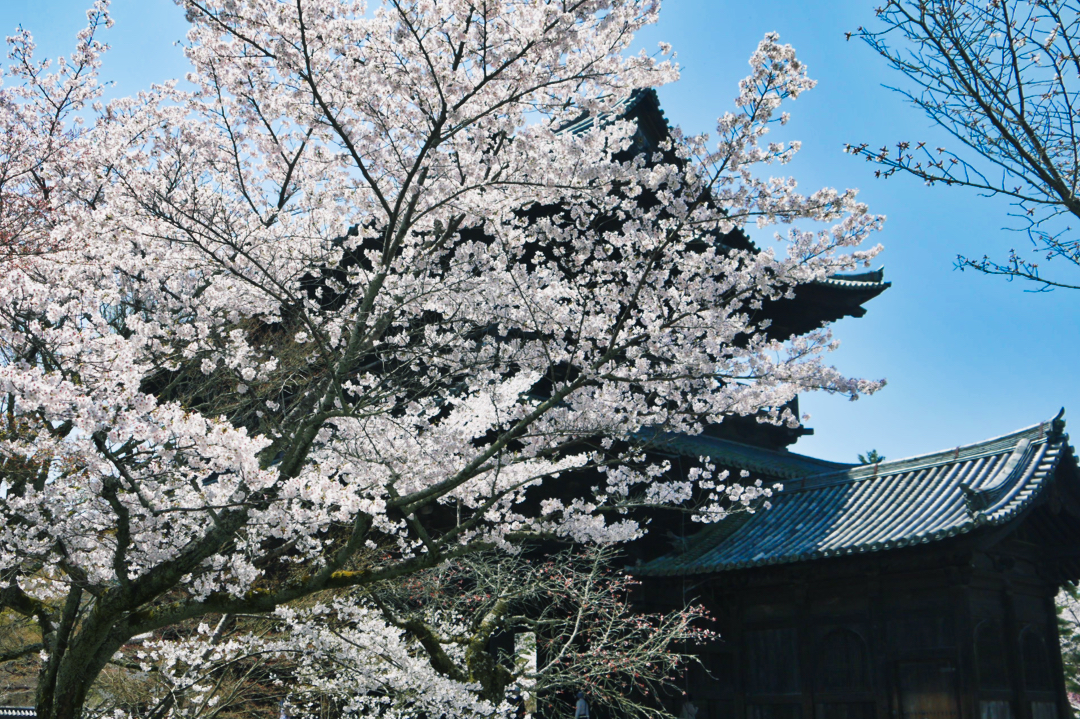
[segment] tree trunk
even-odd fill
[[[74,588],[69,595],[61,621],[54,631],[43,637],[48,656],[40,674],[35,703],[38,719],[79,719],[82,715],[90,687],[111,658],[124,642],[113,632],[115,619],[103,615],[99,606],[76,628],[76,619],[82,595],[80,590]]]
[[[39,689],[38,700],[36,708],[39,719],[79,719],[82,715],[83,708],[85,703],[90,681],[67,681],[65,682],[57,682],[51,695],[46,697]]]
[[[36,700],[36,709],[39,719],[81,719],[91,686],[121,644],[113,641],[97,642],[97,649],[88,649],[86,641],[77,641],[55,660],[51,654],[42,671],[42,680],[39,684]]]

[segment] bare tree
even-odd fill
[[[1040,292],[1060,287],[1080,290],[1080,241],[1068,225],[1069,216],[1080,217],[1078,126],[1080,79],[1080,4],[1067,0],[890,0],[876,11],[883,29],[860,28],[847,36],[861,39],[916,85],[913,89],[894,88],[961,143],[963,148],[932,147],[925,142],[903,141],[874,150],[868,143],[848,145],[846,151],[883,166],[876,174],[887,178],[899,172],[914,175],[930,185],[941,183],[971,188],[989,196],[1004,196],[1013,200],[1014,229],[1025,231],[1032,244],[1031,251],[1011,250],[1005,259],[958,257],[957,267],[1032,281]],[[1056,260],[1054,273],[1043,272],[1042,260]]]
[[[708,615],[700,606],[646,614],[632,601],[637,581],[615,568],[620,557],[613,547],[574,548],[550,554],[551,547],[510,555],[494,552],[480,553],[396,580],[361,589],[342,590],[295,604],[277,617],[223,615],[145,636],[123,648],[97,683],[87,710],[98,716],[118,711],[154,718],[178,712],[195,719],[236,719],[265,714],[285,699],[288,711],[311,716],[346,707],[369,717],[445,701],[445,697],[424,698],[434,673],[464,684],[476,681],[478,692],[497,704],[505,699],[508,711],[555,716],[572,714],[576,691],[585,691],[591,705],[615,716],[642,719],[668,718],[663,699],[679,695],[678,680],[694,657],[694,646],[715,638]],[[372,637],[371,622],[380,617],[401,631],[391,642]],[[408,683],[393,677],[400,671],[414,676]]]
[[[676,682],[688,664],[697,661],[693,647],[714,637],[707,613],[699,605],[665,613],[646,613],[632,605],[635,580],[614,568],[619,553],[610,546],[563,550],[540,561],[525,554],[517,556],[493,553],[479,554],[378,588],[357,599],[374,603],[391,623],[405,629],[426,645],[437,644],[446,649],[427,650],[446,658],[448,674],[476,678],[492,696],[502,696],[504,686],[517,681],[548,716],[572,715],[575,692],[583,689],[593,705],[605,707],[611,715],[644,719],[667,716],[659,700],[679,693]],[[455,660],[453,646],[466,647]],[[514,660],[508,661],[507,650],[512,644]]]

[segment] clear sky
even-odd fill
[[[819,86],[790,105],[792,120],[775,139],[803,141],[803,152],[787,169],[807,193],[822,186],[857,187],[873,212],[887,215],[886,229],[878,237],[887,249],[879,258],[893,287],[869,304],[866,317],[842,321],[834,329],[842,344],[832,361],[850,375],[888,379],[888,387],[854,403],[818,394],[801,398],[816,434],[800,440],[793,450],[839,461],[855,461],[856,454],[873,448],[892,459],[978,441],[1046,420],[1064,405],[1080,428],[1080,389],[1077,378],[1080,320],[1080,291],[1025,292],[1025,285],[952,269],[956,254],[1002,256],[1011,246],[1025,247],[1026,236],[1006,230],[1008,203],[950,187],[927,188],[910,178],[874,179],[872,165],[842,153],[844,142],[870,142],[874,147],[904,139],[946,144],[923,116],[881,85],[901,82],[864,45],[844,40],[844,32],[874,23],[872,0],[759,0],[753,3],[718,0],[666,0],[659,25],[640,36],[643,46],[654,48],[660,39],[673,43],[684,70],[681,82],[659,90],[668,120],[691,132],[710,131],[718,115],[730,108],[738,80],[747,74],[747,59],[764,33],[774,30],[795,47]],[[189,69],[176,42],[186,33],[182,12],[169,0],[113,0],[112,13],[117,25],[105,37],[113,48],[104,60],[103,77],[117,82],[110,95],[129,95],[154,83],[182,75]],[[0,30],[9,35],[19,23],[33,31],[42,56],[67,53],[91,0],[3,0],[0,4]]]

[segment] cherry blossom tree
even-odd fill
[[[23,28],[9,42],[11,49],[6,75],[14,81],[0,96],[0,260],[8,264],[23,256],[43,253],[54,249],[63,232],[51,233],[62,224],[66,206],[78,199],[71,192],[70,182],[87,170],[86,133],[79,111],[101,95],[96,73],[104,46],[94,37],[97,31],[111,23],[102,8],[90,12],[88,27],[78,34],[76,50],[70,58],[62,58],[51,73],[52,63],[35,61],[33,37]]]
[[[464,658],[452,670],[391,605],[373,613],[376,589],[487,554],[553,541],[608,545],[635,539],[645,530],[632,508],[692,502],[706,522],[761,492],[705,470],[679,478],[647,450],[666,432],[694,432],[734,414],[796,424],[784,406],[800,391],[816,389],[857,397],[881,383],[847,378],[823,360],[835,344],[826,328],[798,337],[775,337],[759,309],[799,285],[867,263],[878,250],[859,247],[880,222],[848,191],[799,192],[791,178],[765,176],[765,166],[788,162],[799,146],[764,139],[787,118],[780,106],[814,85],[791,48],[768,34],[751,57],[751,72],[712,140],[671,131],[656,148],[632,152],[636,127],[618,112],[633,93],[677,78],[666,45],[657,57],[628,52],[636,30],[657,18],[654,0],[411,0],[368,5],[359,0],[180,0],[189,18],[190,93],[171,83],[104,106],[95,103],[98,28],[108,23],[106,4],[98,1],[75,56],[52,72],[33,61],[30,35],[15,36],[3,107],[27,127],[28,181],[9,186],[35,238],[0,277],[0,378],[6,421],[0,524],[0,606],[34,619],[42,634],[39,717],[79,717],[95,680],[134,641],[186,623],[231,616],[283,615],[337,591],[370,598],[354,619],[366,642],[426,651],[424,680],[447,714],[497,712],[499,699]],[[785,227],[774,248],[737,249],[724,234],[747,224]],[[369,690],[360,673],[353,683],[357,697]]]

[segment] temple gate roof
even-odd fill
[[[671,436],[657,439],[659,446],[682,455],[707,457],[720,466],[746,470],[767,481],[782,481],[783,489],[774,495],[771,509],[737,513],[685,539],[685,548],[634,568],[634,574],[660,576],[693,575],[875,552],[924,544],[1011,522],[1034,506],[1045,493],[1060,466],[1070,465],[1075,478],[1076,460],[1060,415],[1055,419],[1013,433],[974,444],[915,457],[869,465],[843,465],[784,451],[769,450],[708,437]]]

